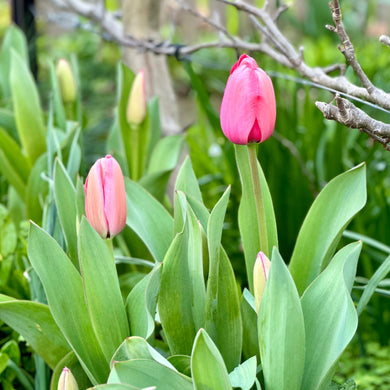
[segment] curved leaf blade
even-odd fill
[[[304,318],[298,293],[288,269],[276,248],[274,248],[271,261],[271,266],[263,297],[260,306],[258,317],[258,331],[261,359],[264,375],[266,389],[279,389],[300,390],[304,367],[305,351],[305,331]]]
[[[328,266],[311,284],[307,289],[301,299],[302,308],[305,320],[306,348],[305,369],[302,384],[302,390],[319,389],[325,389],[329,385],[332,368],[341,354],[352,338],[357,328],[358,317],[350,293],[355,276],[357,263],[361,250],[362,244],[358,242],[349,245],[340,250],[334,257]]]
[[[204,329],[200,329],[195,339],[193,349],[191,356],[191,370],[195,390],[230,390],[232,389],[227,371],[222,356],[210,337]]]
[[[301,295],[309,284],[315,279],[328,263],[340,238],[343,231],[355,214],[362,209],[366,202],[366,170],[364,163],[338,176],[328,183],[318,196],[311,207],[303,223],[298,236],[289,267],[291,273],[293,277],[300,295]]]

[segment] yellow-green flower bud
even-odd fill
[[[59,83],[62,99],[64,103],[73,103],[76,99],[77,90],[75,81],[73,73],[71,67],[69,63],[66,59],[62,58],[57,62],[56,71]]]
[[[58,384],[57,390],[78,390],[78,385],[73,375],[69,369],[70,368],[64,367],[61,374],[59,379]]]
[[[271,263],[267,256],[263,252],[259,252],[254,266],[253,276],[255,304],[257,312],[259,311],[260,305],[265,288],[268,277],[270,267]]]
[[[145,77],[144,72],[142,69],[136,76],[134,80],[131,88],[127,105],[126,113],[126,117],[128,124],[137,126],[141,124],[144,119],[146,115],[147,103],[145,85]]]

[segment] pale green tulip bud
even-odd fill
[[[73,375],[69,369],[70,368],[64,367],[61,374],[59,379],[58,384],[57,390],[78,390],[78,386],[76,381]]]
[[[253,276],[255,304],[257,312],[258,312],[266,284],[268,278],[270,266],[271,264],[268,258],[263,252],[259,252],[254,266]]]
[[[131,88],[127,105],[126,116],[127,122],[131,125],[137,126],[141,124],[144,119],[146,115],[147,103],[145,85],[145,75],[142,69],[136,76],[134,80]]]
[[[77,89],[76,84],[73,73],[71,67],[69,63],[66,59],[62,58],[57,62],[56,71],[59,83],[62,99],[64,103],[73,103],[76,99]]]

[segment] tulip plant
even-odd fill
[[[221,244],[230,192],[229,186],[210,211],[206,206],[189,156],[184,160],[176,176],[171,203],[164,195],[167,181],[181,151],[182,139],[168,137],[159,141],[155,136],[156,101],[145,106],[133,94],[144,100],[143,75],[136,79],[134,90],[130,92],[134,76],[124,67],[120,65],[118,118],[111,137],[112,152],[93,165],[83,185],[74,173],[71,163],[65,164],[58,153],[49,178],[50,211],[55,217],[54,228],[44,219],[43,227],[31,220],[28,241],[28,259],[31,265],[30,274],[36,276],[44,292],[41,300],[20,300],[0,294],[0,318],[21,335],[53,371],[51,389],[84,389],[94,386],[108,390],[157,388],[162,390],[219,389],[313,390],[330,388],[339,357],[357,330],[358,314],[350,296],[362,243],[356,242],[340,248],[338,244],[343,230],[366,202],[365,164],[360,165],[336,177],[325,186],[310,208],[299,232],[291,259],[282,259],[278,249],[277,229],[271,195],[262,169],[257,159],[264,141],[272,134],[276,116],[275,98],[271,80],[250,56],[243,55],[231,70],[221,107],[221,127],[227,138],[235,144],[235,154],[241,182],[242,195],[238,211],[239,227],[248,284],[239,286],[227,252]],[[47,150],[46,158],[54,162],[50,136],[46,144],[29,145],[33,140],[20,138],[31,165],[39,156],[37,146]],[[123,290],[123,267],[140,277],[131,289]],[[132,242],[142,242],[144,258],[134,255],[123,236],[130,237]],[[15,53],[13,65],[22,67],[20,58]],[[134,150],[129,139],[136,139]]]

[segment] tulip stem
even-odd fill
[[[248,151],[250,167],[252,177],[254,196],[255,201],[256,209],[257,222],[259,231],[261,250],[266,256],[269,256],[268,246],[268,234],[267,230],[263,196],[260,179],[258,163],[257,156],[257,148],[258,144],[254,143],[251,143],[247,145],[248,147]]]
[[[132,180],[134,181],[138,181],[139,179],[139,158],[140,160],[139,145],[140,142],[139,137],[139,126],[130,126],[131,128],[131,145],[130,166],[130,175]]]

